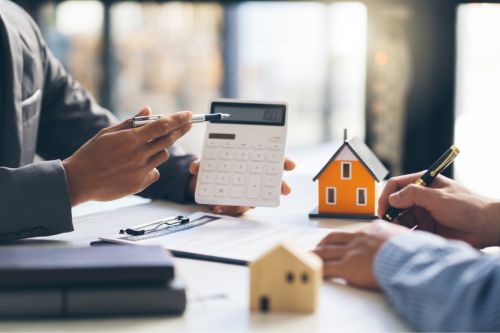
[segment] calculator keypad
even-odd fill
[[[268,143],[257,143],[211,140],[207,140],[203,151],[199,184],[198,183],[197,195],[208,199],[212,197],[229,200],[241,200],[274,202],[279,198],[281,186],[281,174],[283,166],[284,143],[272,140]]]

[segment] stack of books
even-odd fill
[[[185,289],[175,277],[173,263],[170,254],[160,247],[154,246],[109,246],[77,248],[59,247],[0,247],[0,318],[29,317],[63,317],[153,315],[170,315],[183,313],[186,305]]]

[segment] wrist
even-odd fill
[[[76,169],[72,164],[69,158],[61,162],[65,171],[70,197],[71,206],[75,206],[89,200],[84,197],[85,190],[84,192],[81,185],[80,178]]]
[[[485,238],[488,239],[488,246],[500,246],[500,201],[496,200],[492,200],[487,204],[486,213],[487,215],[485,221],[486,225],[484,229]]]
[[[191,175],[188,182],[188,192],[190,196],[190,199],[194,199],[196,187],[197,180],[197,176],[195,175]]]

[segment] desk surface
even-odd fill
[[[290,332],[337,331],[407,331],[411,329],[395,312],[380,293],[355,289],[335,282],[324,282],[321,288],[319,310],[313,314],[270,314],[250,313],[248,309],[248,298],[249,274],[247,267],[210,262],[176,258],[176,268],[188,289],[188,306],[184,315],[179,317],[64,320],[3,321],[0,325],[0,331],[47,332],[68,331],[155,332],[195,332],[206,331],[223,332],[282,331]],[[130,226],[155,219],[176,214],[186,214],[200,210],[199,206],[188,206],[159,201],[146,205],[124,208],[115,211],[75,218],[75,232],[25,242],[27,243],[59,245],[64,246],[87,245],[101,235],[111,235],[124,226]],[[268,221],[297,225],[318,226],[347,230],[356,230],[366,225],[366,222],[332,220],[310,221],[306,215],[316,201],[316,187],[308,177],[296,175],[288,178],[294,190],[294,195],[284,198],[279,208],[258,208],[245,215],[245,219]]]

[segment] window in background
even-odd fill
[[[364,137],[364,106],[366,61],[366,7],[359,3],[339,3],[333,4],[310,2],[266,2],[249,2],[240,5],[238,11],[239,98],[256,99],[284,100],[289,104],[290,116],[288,142],[290,147],[299,147],[333,139],[341,140],[343,128],[349,128],[352,134]]]
[[[364,137],[364,109],[366,58],[366,6],[356,2],[325,3],[321,2],[242,2],[231,9],[235,14],[224,31],[225,15],[224,6],[218,3],[165,2],[167,3],[125,1],[112,4],[110,13],[111,35],[113,51],[112,77],[114,90],[111,96],[115,112],[121,119],[133,115],[144,105],[150,105],[155,113],[164,114],[186,109],[199,113],[207,112],[210,100],[221,97],[224,77],[223,43],[227,30],[236,29],[236,42],[230,38],[226,47],[226,61],[237,64],[236,69],[230,68],[238,79],[238,97],[246,99],[287,101],[290,107],[289,148],[302,147],[334,139],[341,140],[343,128],[348,128],[351,134]],[[100,1],[66,1],[55,4],[46,5],[42,17],[44,32],[51,47],[73,75],[99,99],[103,80],[102,53],[102,38],[104,7]],[[192,153],[200,153],[204,129],[204,125],[197,125],[180,143]],[[235,59],[227,59],[232,53]]]
[[[75,78],[98,99],[99,94],[102,77],[101,56],[101,35],[103,20],[103,5],[98,1],[66,1],[56,5],[48,3],[42,7],[40,19],[40,24],[48,44],[55,55]]]
[[[458,25],[458,49],[455,142],[462,152],[455,162],[455,178],[469,188],[481,194],[500,199],[500,178],[497,173],[500,168],[500,156],[499,152],[500,140],[500,96],[498,92],[500,85],[500,40],[498,36],[500,29],[500,5],[494,4],[469,4],[459,6]]]
[[[209,101],[220,96],[220,88],[222,84],[221,38],[220,33],[223,15],[222,7],[217,4],[169,3],[162,4],[152,3],[121,2],[113,5],[111,13],[112,25],[112,39],[114,43],[117,68],[114,98],[115,112],[122,118],[134,115],[143,105],[149,105],[156,114],[167,114],[181,110],[191,110],[196,113],[208,113]],[[196,125],[187,137],[182,139],[181,144],[188,151],[200,153],[204,130],[204,126]]]

